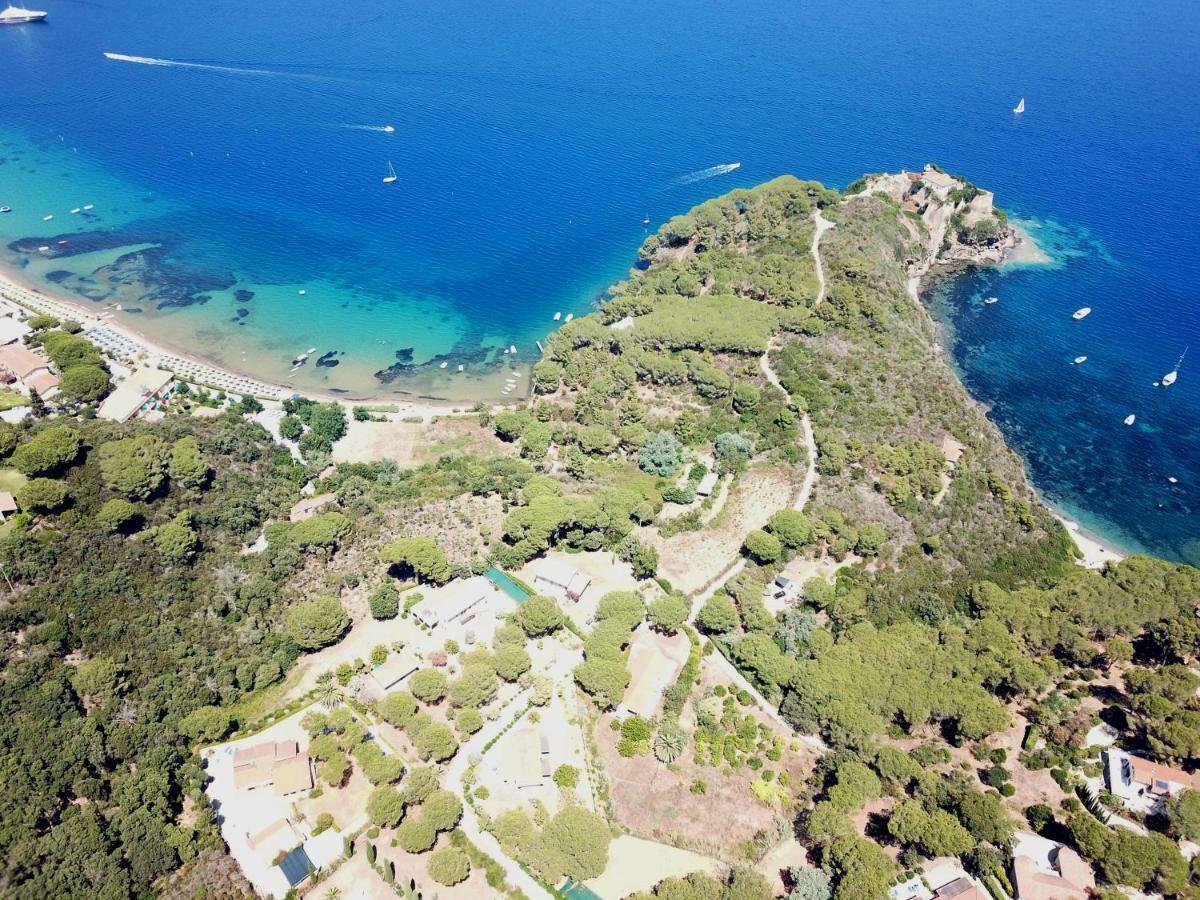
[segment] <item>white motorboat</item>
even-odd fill
[[[989,297],[982,302],[986,303],[989,307],[994,303],[1000,303],[1000,297]]]
[[[1073,360],[1073,364],[1078,365],[1084,363],[1088,358],[1085,354],[1077,357]]]
[[[1073,319],[1080,320],[1088,316],[1093,310],[1089,307],[1082,307],[1073,314]]]
[[[45,20],[48,14],[44,11],[37,11],[9,5],[2,11],[0,11],[0,24],[20,24],[41,21]]]
[[[1133,414],[1129,414],[1124,420],[1124,424],[1127,426],[1133,425],[1136,420],[1136,416]]]

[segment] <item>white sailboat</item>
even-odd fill
[[[1022,97],[1017,105],[1012,111],[1016,114],[1022,114],[1025,110],[1025,99],[1026,98]]]
[[[1161,386],[1168,387],[1175,383],[1178,377],[1178,371],[1186,354],[1188,348],[1186,346],[1185,349],[1172,371],[1163,376],[1161,380]]]
[[[396,182],[398,177],[394,168],[390,160],[388,161],[388,170],[389,174],[382,179],[383,184],[390,184]]]
[[[1073,319],[1080,320],[1088,316],[1093,310],[1089,307],[1083,307],[1075,312],[1073,315]]]

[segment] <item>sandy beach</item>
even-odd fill
[[[394,397],[382,396],[375,401],[359,399],[352,401],[324,392],[271,382],[224,366],[216,366],[184,348],[151,338],[124,323],[115,321],[113,309],[97,311],[60,294],[51,294],[27,282],[8,270],[0,270],[0,299],[29,311],[77,321],[91,340],[115,358],[128,362],[145,362],[173,372],[182,379],[190,383],[239,395],[252,395],[262,400],[278,401],[299,393],[319,399],[340,402],[348,408],[356,404],[378,402],[397,406],[398,412],[390,414],[395,418],[420,418],[427,421],[433,417],[464,411],[470,405],[398,400]]]
[[[1102,569],[1109,562],[1118,562],[1124,559],[1126,555],[1101,540],[1085,530],[1076,521],[1056,512],[1056,517],[1066,528],[1073,540],[1082,555],[1077,560],[1080,565],[1092,569]]]
[[[1017,236],[1017,241],[1013,249],[1004,260],[1004,264],[1042,265],[1052,263],[1052,259],[1041,247],[1025,227],[1010,220],[1010,224]]]

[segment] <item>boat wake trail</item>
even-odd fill
[[[395,132],[395,127],[391,125],[374,125],[358,124],[343,123],[332,126],[340,128],[390,134]]]
[[[103,52],[106,58],[114,61],[164,67],[195,69],[233,74],[287,78],[309,80],[333,80],[326,76],[261,68],[241,67],[130,55],[111,52]]]
[[[674,183],[678,185],[686,185],[729,173],[736,170],[742,166],[740,162],[721,164],[693,172],[687,174],[676,179]]]

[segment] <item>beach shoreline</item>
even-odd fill
[[[208,388],[235,394],[251,394],[261,400],[278,401],[296,395],[340,403],[348,409],[355,405],[386,404],[398,407],[397,417],[418,417],[427,420],[437,416],[461,413],[473,406],[475,401],[410,400],[391,394],[348,398],[331,391],[279,383],[223,363],[217,364],[192,350],[156,336],[150,336],[115,317],[116,308],[111,305],[99,310],[92,309],[63,291],[52,292],[6,267],[0,267],[0,298],[37,314],[44,313],[60,318],[68,316],[82,325],[87,333],[100,327],[114,332],[136,345],[145,361],[172,371],[183,380]]]
[[[1046,499],[1029,478],[1027,462],[1021,457],[1028,481],[1042,502],[1067,531],[1079,553],[1076,560],[1079,565],[1091,569],[1102,569],[1110,562],[1119,562],[1132,554],[1113,543],[1105,540],[1085,528],[1062,508]],[[1039,244],[1027,228],[1010,220],[1009,224],[1016,236],[1013,248],[997,263],[989,263],[1001,267],[1012,265],[1050,265],[1055,261]],[[941,272],[929,267],[908,278],[907,290],[911,298],[918,303],[933,279],[956,276],[955,272]],[[963,384],[962,379],[948,346],[939,339],[937,349],[946,356],[951,369]],[[967,390],[968,396],[987,413],[986,405]],[[939,328],[948,327],[948,323],[938,322],[935,317],[935,325]]]

